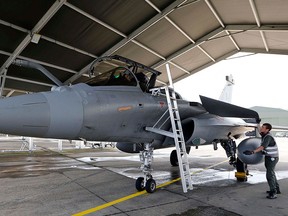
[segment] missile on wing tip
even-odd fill
[[[80,95],[75,92],[72,88],[66,86],[64,87],[59,87],[50,92],[37,93],[17,96],[6,98],[0,100],[0,133],[24,136],[39,137],[51,138],[68,139],[79,138],[77,136],[81,130],[83,119],[83,110],[82,99]]]

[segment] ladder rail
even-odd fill
[[[167,109],[162,115],[159,119],[153,126],[155,128],[158,124],[164,117],[168,112],[170,110]],[[169,117],[169,115],[166,119],[165,121],[164,119],[164,121],[159,128],[159,129],[162,128],[163,125],[168,121]]]
[[[171,120],[172,130],[174,134],[174,140],[176,148],[177,155],[180,172],[182,185],[184,193],[186,193],[188,188],[192,190],[193,188],[190,171],[188,158],[187,155],[185,141],[184,137],[183,132],[179,110],[173,83],[169,65],[167,62],[166,66],[166,69],[169,82],[171,89],[171,93],[172,97],[170,97],[169,87],[168,89],[167,85],[165,89],[166,93],[167,103],[168,101],[170,102],[170,106],[168,105]],[[176,119],[174,118],[174,114],[176,115]],[[172,99],[172,104],[171,102]],[[176,132],[178,131],[179,133]],[[182,157],[183,154],[183,159]]]
[[[170,96],[170,92],[168,87],[166,86],[165,88],[167,103],[169,111],[173,135],[176,148],[177,155],[180,172],[182,187],[185,194],[189,188],[191,191],[193,188],[190,172],[189,163],[187,155],[185,142],[179,111],[175,93],[173,89],[171,90],[172,97]],[[182,157],[183,154],[183,159]]]
[[[163,135],[174,139],[180,172],[183,191],[185,194],[189,188],[191,191],[193,188],[188,158],[186,150],[186,145],[182,127],[176,95],[172,81],[169,65],[166,64],[168,78],[171,88],[167,86],[156,88],[150,90],[153,96],[166,95],[167,104],[168,108],[165,112],[160,118],[154,125],[153,127],[146,127],[145,129],[148,131]],[[170,116],[172,132],[160,129],[168,120]],[[160,128],[156,128],[156,125],[163,119],[167,112],[168,109],[169,115]],[[162,93],[161,90],[165,90],[165,94]]]

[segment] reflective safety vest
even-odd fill
[[[269,136],[271,140],[267,147],[264,148],[265,154],[265,156],[275,157],[279,157],[279,153],[277,144],[274,138],[269,134],[265,135],[262,139],[262,143],[265,139],[265,138],[269,138],[267,137]]]

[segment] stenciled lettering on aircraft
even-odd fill
[[[119,106],[118,111],[122,112],[120,111],[127,111],[132,109],[132,106],[122,106],[124,107],[120,107]]]

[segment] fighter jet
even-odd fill
[[[140,153],[142,165],[145,177],[139,177],[136,181],[136,187],[139,191],[145,189],[149,192],[155,192],[156,184],[150,172],[152,160],[153,150],[175,146],[174,140],[165,134],[155,133],[147,128],[158,128],[164,131],[171,131],[171,123],[169,117],[167,101],[164,92],[157,94],[151,94],[151,89],[157,88],[156,83],[157,78],[161,73],[154,69],[126,58],[116,55],[98,58],[91,65],[89,73],[90,78],[86,80],[79,79],[79,83],[64,85],[45,69],[45,74],[57,84],[50,91],[10,97],[0,100],[0,133],[34,137],[75,140],[100,141],[117,142],[117,148],[123,152]],[[255,130],[260,121],[258,113],[254,111],[202,96],[201,97],[202,104],[185,100],[176,92],[176,97],[182,125],[186,148],[189,153],[191,146],[196,146],[212,144],[217,150],[217,144],[221,144],[230,159],[230,164],[234,165],[240,173],[246,172],[246,164],[259,162],[258,154],[246,158],[240,150],[236,156],[236,140],[244,136],[247,131]],[[248,150],[260,144],[260,138],[249,138],[240,143],[242,149]],[[174,149],[169,157],[172,165],[176,166],[179,162]],[[29,67],[35,67],[23,60],[16,60],[13,64]],[[250,119],[251,123],[247,123],[244,119]],[[235,176],[242,181],[243,177]]]

